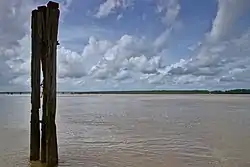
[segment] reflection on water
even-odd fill
[[[57,116],[60,166],[89,167],[99,166],[104,167],[150,167],[154,166],[161,167],[184,167],[188,166],[199,167],[250,167],[250,110],[249,96],[207,95],[89,95],[83,96],[62,96],[58,98],[58,114]],[[29,146],[29,136],[30,96],[0,96],[0,166],[7,167],[28,166]],[[39,166],[33,162],[34,167]]]

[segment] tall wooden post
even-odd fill
[[[46,162],[46,121],[46,110],[47,98],[46,83],[47,79],[46,74],[46,60],[48,49],[47,34],[46,23],[46,19],[47,7],[45,6],[39,6],[38,9],[38,22],[40,23],[39,26],[39,35],[41,39],[41,55],[42,53],[41,59],[43,76],[43,80],[42,85],[43,89],[43,93],[42,98],[43,96],[42,115],[42,124],[41,129],[42,133],[41,142],[41,162],[44,163]]]
[[[31,124],[31,128],[34,132],[30,134],[32,140],[30,150],[31,148],[31,157],[34,157],[34,155],[38,155],[38,157],[29,159],[34,160],[38,160],[39,158],[40,143],[39,120],[39,115],[38,111],[40,107],[40,75],[41,69],[40,64],[42,64],[43,80],[43,105],[42,126],[41,149],[41,161],[46,164],[47,167],[52,167],[58,165],[58,156],[57,135],[55,119],[56,117],[56,67],[57,51],[58,22],[60,13],[59,8],[59,4],[54,2],[49,1],[47,6],[42,6],[38,7],[38,10],[34,10],[32,13],[32,68],[31,72],[32,76],[32,100],[32,109]],[[37,55],[38,59],[33,63],[33,55]],[[39,103],[35,102],[39,99]],[[38,79],[38,72],[39,74],[39,82]],[[35,134],[36,138],[32,135]],[[36,118],[38,113],[38,119]],[[38,127],[36,126],[38,121]],[[39,132],[37,135],[37,131]]]
[[[31,105],[32,103],[31,111],[31,115],[30,132],[31,130],[30,137],[30,160],[33,161],[39,160],[40,150],[40,133],[39,118],[40,98],[40,74],[41,70],[40,65],[40,52],[39,54],[40,47],[40,43],[38,35],[38,29],[37,16],[38,12],[39,11],[36,10],[32,11],[32,18],[31,27],[32,31],[31,35],[32,41],[31,48],[32,46],[31,67],[31,87],[32,91],[31,96]]]
[[[46,141],[46,160],[48,165],[51,166],[56,165],[58,162],[58,151],[56,129],[55,119],[56,115],[56,71],[57,47],[58,25],[59,15],[60,13],[58,7],[59,9],[59,3],[49,2],[47,6],[46,17],[46,24],[47,46],[47,55],[45,59],[46,68],[45,71],[45,77],[46,77],[44,90],[46,93],[46,116],[45,120],[46,137],[45,135]]]

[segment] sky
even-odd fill
[[[57,85],[59,91],[87,91],[110,90],[137,90],[160,89],[207,89],[211,90],[218,89],[250,88],[250,0],[56,0],[60,5],[60,18],[58,39],[60,43],[57,49]],[[30,68],[31,52],[30,25],[31,11],[39,5],[47,4],[45,0],[0,0],[0,91],[25,91],[30,90]]]

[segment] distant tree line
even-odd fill
[[[230,90],[224,90],[226,91],[220,90],[215,90],[211,91],[207,90],[149,90],[131,91],[97,91],[81,92],[63,91],[58,92],[58,94],[250,94],[250,89],[234,89]],[[30,92],[0,92],[0,94],[11,94],[9,95],[16,94],[30,94]]]
[[[11,95],[16,94],[30,94],[32,92],[0,92],[0,94],[7,94]]]

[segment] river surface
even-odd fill
[[[57,122],[58,132],[59,154],[59,166],[86,167],[197,167],[250,167],[250,95],[82,95],[80,96],[58,96],[58,103]],[[29,132],[30,110],[30,96],[14,96],[0,95],[0,167],[25,167],[29,166]]]

